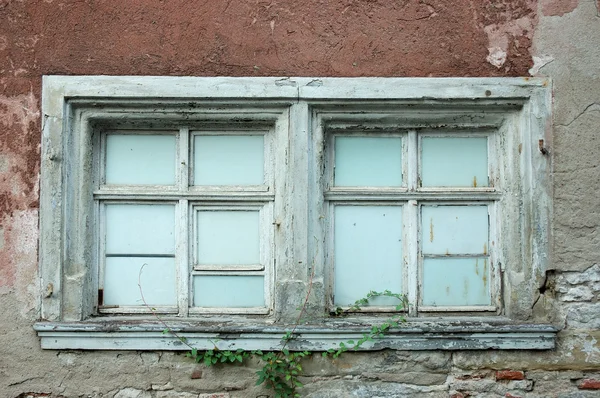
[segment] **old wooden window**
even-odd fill
[[[363,311],[341,319],[333,316],[337,307],[345,307],[372,290],[407,294],[409,323],[370,348],[427,349],[552,348],[555,329],[530,322],[549,254],[548,229],[551,209],[548,159],[544,141],[549,118],[550,91],[544,79],[246,78],[51,76],[44,78],[40,228],[41,321],[35,325],[44,348],[125,349],[186,349],[175,337],[162,334],[165,321],[198,349],[214,347],[260,349],[276,349],[284,332],[298,319],[298,308],[308,302],[311,319],[295,328],[300,337],[289,348],[324,350],[363,333],[393,310],[394,301],[379,298]]]
[[[147,313],[150,307],[157,313],[174,313],[183,316],[195,313],[267,313],[270,307],[272,274],[273,174],[274,157],[272,152],[275,130],[250,124],[227,130],[208,126],[206,119],[203,126],[181,126],[177,129],[168,131],[148,128],[120,130],[98,124],[93,135],[97,155],[94,167],[98,183],[94,195],[98,218],[96,222],[100,255],[98,269],[99,313]]]
[[[499,308],[497,262],[494,256],[495,232],[497,201],[501,198],[497,167],[496,133],[464,128],[457,130],[406,129],[401,124],[373,129],[366,125],[361,131],[340,126],[326,130],[328,151],[328,173],[325,190],[329,210],[330,270],[333,279],[332,306],[345,306],[365,296],[370,291],[404,292],[412,305],[411,313],[439,311],[494,311]],[[389,299],[380,298],[371,303],[369,311],[382,310],[395,303]]]

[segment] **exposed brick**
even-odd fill
[[[456,393],[451,395],[450,394],[450,398],[466,398],[464,397],[466,396],[461,393]]]
[[[594,379],[584,379],[579,382],[578,387],[579,389],[592,390],[600,390],[600,380]]]
[[[510,394],[512,393],[506,393],[505,396],[505,398],[522,398],[521,396]]]
[[[196,369],[192,372],[191,377],[191,379],[201,379],[203,374],[201,369]]]
[[[496,371],[496,380],[523,380],[525,377],[524,372],[521,371],[507,370]]]

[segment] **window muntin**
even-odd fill
[[[273,166],[272,148],[273,130],[251,125],[246,128],[233,130],[197,129],[184,126],[175,131],[143,129],[129,130],[106,129],[98,134],[99,186],[94,193],[98,210],[99,261],[98,268],[98,312],[103,313],[148,313],[150,305],[156,312],[181,314],[221,312],[236,313],[268,313],[271,307],[273,266],[272,239],[274,197],[271,193]],[[267,195],[255,197],[257,191]]]
[[[429,312],[497,311],[500,302],[497,288],[498,268],[490,241],[497,241],[493,225],[497,222],[496,203],[503,196],[492,176],[498,176],[496,142],[499,132],[488,128],[436,129],[405,129],[378,125],[376,129],[366,123],[363,131],[357,130],[355,122],[352,135],[344,131],[343,121],[337,119],[331,128],[325,126],[323,130],[328,146],[326,163],[329,175],[323,194],[332,220],[326,230],[333,255],[327,256],[333,288],[329,308],[349,305],[372,290],[403,292],[411,304],[410,315],[415,316]],[[394,225],[379,226],[352,237],[353,223],[340,225],[339,209],[375,209],[379,206],[395,206],[405,209]],[[339,150],[347,150],[337,142],[359,136],[365,141],[353,148],[355,156],[362,160],[352,166],[362,180],[359,184],[341,186],[337,181]],[[394,175],[401,163],[403,184],[378,184],[386,170],[380,159],[398,159],[396,164],[388,163]],[[387,300],[372,303],[367,311],[385,311],[398,303]],[[370,255],[374,261],[358,267],[362,255],[361,250]],[[402,145],[390,145],[389,136],[402,137]],[[390,278],[374,279],[380,269],[386,269]],[[375,159],[373,168],[361,159]],[[348,248],[349,256],[342,248]]]

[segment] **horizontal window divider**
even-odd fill
[[[98,311],[103,314],[169,314],[178,314],[178,309],[173,306],[164,306],[148,304],[148,306],[129,306],[107,305],[98,307]]]
[[[166,193],[157,192],[95,192],[93,197],[97,200],[126,200],[133,201],[162,200],[177,201],[183,199],[193,201],[210,201],[233,202],[259,201],[263,202],[274,201],[275,195],[271,193],[245,192],[238,192],[230,193],[220,192],[216,193],[212,192],[193,193],[187,192],[164,192]]]
[[[436,306],[419,306],[418,309],[419,312],[489,312],[498,310],[496,306]]]
[[[192,276],[209,275],[214,276],[218,275],[229,276],[264,276],[264,266],[262,270],[245,270],[241,269],[231,270],[222,269],[206,270],[197,270],[195,269],[191,272]]]
[[[140,194],[161,192],[167,192],[171,193],[180,191],[179,190],[178,186],[174,185],[102,185],[99,190],[94,191],[94,195],[103,194],[132,194],[130,193]]]
[[[250,307],[246,308],[224,307],[191,307],[189,310],[189,314],[192,315],[215,314],[216,315],[241,315],[245,314],[252,315],[264,315],[269,314],[270,310],[265,307]]]
[[[407,350],[463,350],[508,349],[543,350],[555,348],[557,328],[549,325],[512,323],[504,318],[467,318],[447,320],[437,318],[433,321],[426,319],[410,319],[381,338],[360,348],[365,351],[389,348]],[[43,349],[101,349],[124,350],[190,350],[187,346],[171,334],[164,334],[165,325],[157,321],[123,319],[116,317],[71,323],[51,322],[39,322],[34,325]],[[294,325],[273,325],[266,322],[247,320],[241,321],[234,318],[222,318],[203,323],[193,319],[162,318],[171,330],[187,340],[189,345],[199,350],[213,350],[215,343],[220,350],[235,350],[240,348],[248,350],[260,349],[265,351],[282,349],[282,336]],[[343,318],[313,325],[298,325],[293,338],[286,347],[293,351],[309,350],[320,351],[339,348],[339,343],[359,339],[371,330],[371,325],[380,322],[383,318],[362,317],[358,319]]]
[[[265,269],[264,265],[259,264],[251,265],[228,265],[213,264],[209,265],[194,265],[193,268],[194,271],[262,271]]]
[[[400,315],[405,314],[408,310],[402,310],[400,311],[396,310],[394,306],[362,306],[360,311],[352,310],[352,314],[356,313],[357,314],[380,313],[396,313]],[[340,307],[344,311],[348,310],[352,307],[348,306],[338,306],[330,308],[329,313],[335,313]],[[397,304],[401,304],[400,302]]]
[[[175,254],[130,254],[108,253],[107,252],[106,257],[117,257],[136,258],[175,258]]]
[[[481,257],[489,258],[489,253],[481,253],[479,254],[423,254],[422,257],[426,259],[429,258],[483,258]]]
[[[421,187],[417,189],[417,193],[426,194],[448,194],[452,193],[461,194],[486,194],[484,193],[493,194],[497,194],[499,198],[501,196],[501,192],[497,189],[493,187],[479,187],[481,188],[473,187]]]
[[[360,200],[369,201],[373,200],[380,201],[406,201],[410,200],[425,201],[429,200],[442,201],[491,201],[500,199],[502,195],[496,192],[462,192],[458,191],[454,192],[399,192],[395,193],[357,192],[330,192],[325,193],[325,199],[332,201],[345,201]]]

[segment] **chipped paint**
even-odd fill
[[[546,16],[562,16],[575,10],[579,4],[579,0],[541,0],[541,5],[542,13]]]
[[[429,234],[430,242],[433,242],[434,238],[434,231],[433,218],[430,218],[430,223]]]

